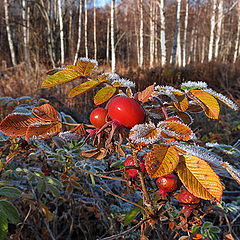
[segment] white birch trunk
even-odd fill
[[[154,5],[153,1],[155,0],[150,0],[150,19],[149,23],[150,27],[150,38],[149,45],[150,43],[149,49],[150,53],[149,51],[149,66],[150,68],[153,67],[154,55],[154,29],[153,12],[153,3]]]
[[[88,17],[87,4],[87,0],[85,0],[85,32],[84,30],[85,34],[85,55],[87,59],[88,57],[88,46],[87,42],[88,38],[87,33],[87,27]]]
[[[160,26],[161,26],[160,34],[161,48],[161,63],[163,67],[166,63],[166,47],[165,30],[165,9],[164,0],[160,0],[159,8],[160,12],[160,16],[161,22]]]
[[[219,45],[221,33],[222,24],[223,16],[223,0],[220,0],[220,3],[218,5],[218,13],[217,28],[216,35],[215,48],[215,52],[214,56],[216,60],[218,57],[219,49]]]
[[[208,60],[209,62],[212,61],[213,55],[213,50],[214,36],[214,32],[216,17],[216,12],[217,0],[213,0],[213,4],[212,11],[211,19],[210,38],[209,45]]]
[[[58,7],[59,21],[60,33],[60,37],[61,53],[61,65],[65,64],[64,63],[64,39],[63,24],[62,11],[62,7],[61,0],[58,0]]]
[[[187,40],[188,34],[188,18],[189,4],[189,0],[186,0],[185,16],[184,34],[183,47],[183,64],[182,64],[184,68],[186,65],[187,51],[188,47],[187,42],[188,38]]]
[[[237,59],[240,48],[239,50],[239,39],[240,35],[239,37],[240,33],[240,4],[238,1],[238,6],[237,13],[238,11],[238,16],[237,20],[238,18],[237,34],[235,43],[234,52],[233,63],[235,63]]]
[[[79,0],[79,12],[78,27],[78,36],[77,47],[74,60],[74,64],[76,64],[78,57],[80,48],[81,40],[81,34],[82,20],[81,22],[82,16],[82,0]]]
[[[158,27],[157,21],[158,23],[158,18],[157,9],[158,11],[157,6],[157,4],[155,3],[154,19],[154,36],[155,34],[154,39],[154,59],[155,65],[158,61],[158,41],[157,37]]]
[[[142,67],[143,67],[143,41],[144,43],[143,38],[143,0],[139,0],[140,6],[139,4],[140,8],[140,27],[139,36],[140,40],[139,47],[139,66]]]
[[[29,73],[29,47],[28,42],[27,25],[27,9],[26,0],[22,0],[22,16],[23,24],[22,22],[23,26],[23,35],[24,51],[24,55],[26,70],[27,73]]]
[[[203,36],[202,43],[202,48],[201,59],[201,63],[203,63],[205,58],[205,46],[206,38],[207,37]]]
[[[181,0],[177,0],[177,8],[176,25],[174,37],[174,42],[173,46],[172,59],[171,63],[174,64],[178,64],[176,65],[181,66],[181,53],[180,36],[180,16],[181,4]]]
[[[106,61],[108,65],[109,62],[109,42],[110,28],[110,20],[108,16],[107,23],[107,39],[106,54]]]
[[[14,67],[17,65],[16,60],[16,59],[13,43],[11,33],[9,21],[8,3],[8,1],[6,0],[4,0],[4,6],[5,18],[6,28],[8,40],[9,48],[10,50],[11,60]]]
[[[97,41],[96,26],[96,12],[95,1],[97,0],[94,0],[93,4],[94,12],[94,59],[97,60]]]
[[[111,53],[112,59],[111,57],[112,63],[112,72],[115,72],[116,64],[115,50],[114,39],[114,16],[115,4],[115,0],[111,0]]]

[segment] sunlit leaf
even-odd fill
[[[197,157],[190,155],[185,155],[180,161],[177,168],[177,172],[180,179],[189,192],[198,197],[207,200],[215,200],[219,202],[221,198],[223,190],[222,185],[218,176],[212,169],[208,164],[208,163],[201,159]]]
[[[104,156],[105,158],[107,154],[107,150],[103,148],[100,149],[96,148],[97,149],[92,149],[81,153],[82,156],[88,158],[94,158],[100,160],[104,158]]]
[[[173,91],[174,96],[177,101],[174,101],[173,103],[176,108],[180,111],[185,112],[188,108],[188,100],[185,94],[183,94],[177,91]]]
[[[111,86],[105,86],[105,87],[99,90],[94,97],[94,103],[97,105],[99,105],[105,102],[111,98],[116,91],[116,88]]]
[[[81,75],[82,76],[88,76],[95,72],[97,68],[98,64],[97,65],[97,61],[84,58],[82,58],[77,61],[76,66],[78,67],[78,71]]]
[[[55,215],[51,212],[45,204],[41,203],[40,202],[42,211],[43,212],[46,218],[46,220],[47,222],[55,220],[53,221],[55,221],[56,219]]]
[[[39,118],[45,121],[60,121],[61,119],[59,113],[56,111],[54,107],[47,103],[32,109],[32,113]]]
[[[34,124],[30,126],[29,127],[27,130],[26,135],[25,137],[26,141],[33,140],[38,140],[47,139],[57,135],[60,131],[62,127],[62,123],[50,122],[44,122],[46,123],[41,122],[41,123]]]
[[[25,135],[28,127],[32,124],[40,121],[38,118],[32,117],[28,115],[20,114],[14,114],[7,116],[0,124],[0,130],[6,135],[12,137],[20,137]]]
[[[134,219],[141,210],[141,208],[139,207],[135,207],[128,212],[127,213],[124,220],[124,226],[128,226]]]
[[[50,76],[45,79],[44,80],[41,86],[41,88],[48,88],[64,83],[72,81],[77,79],[81,77],[81,74],[71,69],[67,70],[64,70],[57,72],[54,74]]]
[[[85,82],[77,86],[71,90],[68,96],[70,98],[74,97],[83,93],[95,87],[100,84],[100,82],[96,80],[92,80]]]
[[[189,90],[191,91],[187,92],[188,97],[192,99],[198,103],[203,109],[206,115],[210,118],[214,119],[218,119],[219,115],[220,109],[219,105],[216,99],[210,94],[202,90]]]
[[[151,151],[147,154],[145,162],[147,171],[151,178],[152,177],[160,177],[169,174],[173,172],[177,165],[179,160],[179,156],[175,148],[176,147],[170,146],[161,145],[157,145],[153,147]]]
[[[153,85],[149,86],[141,92],[138,94],[138,100],[142,102],[143,103],[147,102],[149,99],[154,89],[155,85],[154,83]]]
[[[8,223],[6,215],[1,211],[0,212],[0,240],[4,240],[7,235],[8,231]]]
[[[176,121],[172,121],[168,122],[169,121],[164,121],[159,123],[158,127],[161,128],[162,132],[162,136],[166,138],[173,138],[177,140],[187,141],[191,139],[194,135],[192,131],[189,127],[182,123]]]

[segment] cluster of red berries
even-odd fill
[[[107,110],[103,108],[97,108],[93,110],[90,116],[90,122],[97,128],[101,128],[107,121],[107,115],[112,121],[116,121],[118,124],[123,126],[127,128],[131,128],[137,124],[143,123],[145,118],[145,114],[144,110],[140,104],[138,102],[131,98],[124,96],[118,96],[111,99],[107,106]]]

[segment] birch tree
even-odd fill
[[[9,48],[10,50],[11,60],[14,67],[17,65],[16,60],[16,58],[14,48],[13,41],[12,39],[10,27],[9,20],[8,4],[8,0],[4,0],[4,6],[5,18],[6,28],[8,40]]]
[[[177,7],[176,24],[174,37],[173,50],[172,55],[172,59],[171,63],[174,64],[178,64],[176,65],[181,66],[181,53],[180,36],[180,16],[181,4],[181,0],[177,0]]]
[[[61,65],[65,64],[64,63],[64,38],[63,25],[62,10],[62,5],[61,0],[58,0],[58,7],[59,21],[60,33],[60,37],[61,53]]]
[[[154,24],[153,17],[154,13],[153,15],[154,9],[153,11],[154,4],[154,0],[150,0],[150,19],[149,23],[150,27],[150,38],[149,45],[150,43],[149,49],[150,53],[149,51],[149,66],[150,68],[153,67],[154,55]]]
[[[223,0],[218,0],[220,1],[218,5],[218,15],[217,24],[216,28],[217,26],[216,35],[215,48],[215,52],[214,56],[216,60],[217,59],[219,51],[219,45],[221,33],[222,24],[223,16]]]
[[[78,57],[79,52],[81,43],[81,35],[82,19],[81,21],[82,17],[82,0],[79,0],[79,11],[78,26],[78,38],[76,51],[74,60],[74,64],[76,64]]]
[[[88,46],[87,42],[88,38],[87,34],[87,30],[88,16],[87,4],[87,0],[85,0],[85,5],[84,3],[85,11],[85,23],[84,28],[85,26],[84,30],[85,42],[85,55],[87,59],[88,57]]]
[[[143,67],[143,0],[139,0],[140,16],[140,22],[139,37],[140,38],[139,45],[139,66],[142,67]]]
[[[115,4],[115,0],[111,0],[111,53],[112,59],[111,57],[112,63],[112,72],[115,72],[116,64],[115,48],[114,41],[114,16]]]
[[[108,16],[107,21],[107,39],[106,54],[106,59],[107,65],[109,62],[109,41],[110,29],[109,31],[110,27],[110,20]]]
[[[238,21],[237,28],[237,32],[235,44],[234,51],[233,63],[235,63],[237,59],[238,53],[240,49],[239,48],[239,39],[240,35],[239,37],[240,33],[240,2],[238,2],[237,12],[238,14],[238,19],[237,17]]]
[[[96,6],[95,1],[97,0],[94,0],[93,4],[94,12],[94,59],[97,60],[97,41],[96,26],[96,9],[95,4]]]
[[[159,8],[160,14],[160,30],[161,28],[160,32],[160,36],[161,50],[161,62],[162,66],[166,64],[166,47],[165,30],[165,7],[164,0],[160,0]]]
[[[185,19],[184,32],[183,47],[183,64],[182,64],[184,68],[186,66],[187,50],[188,48],[187,43],[188,27],[188,18],[189,4],[189,0],[186,0],[185,15]]]
[[[28,13],[27,9],[26,0],[22,0],[22,12],[23,28],[23,35],[24,55],[26,70],[28,74],[29,71],[29,46],[27,28],[27,13]]]
[[[212,11],[211,19],[210,24],[210,35],[209,48],[208,57],[208,61],[212,61],[213,54],[213,50],[214,36],[214,31],[216,19],[216,12],[217,0],[213,0]]]

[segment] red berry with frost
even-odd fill
[[[137,169],[129,169],[127,170],[126,170],[128,177],[131,178],[135,179],[139,174]],[[125,161],[124,163],[124,167],[132,166],[136,165],[134,163],[133,157],[132,156],[128,156]],[[143,162],[140,162],[140,166],[143,172],[145,172],[145,166]]]
[[[187,190],[183,190],[183,191],[179,193],[178,197],[178,201],[184,206],[188,205],[188,204],[194,208],[196,205],[197,204],[200,202],[200,198],[197,197],[192,194],[188,191]]]
[[[145,114],[144,110],[140,104],[138,102],[131,98],[124,96],[119,96],[117,97],[116,97],[111,100],[110,101],[108,105],[108,113],[111,119],[116,121],[123,126],[127,128],[131,128],[137,124],[139,124],[143,123],[145,118]]]
[[[106,109],[102,108],[97,108],[93,110],[90,115],[90,121],[96,128],[100,128],[106,123],[107,111]]]
[[[166,193],[175,191],[177,188],[178,179],[177,178],[174,174],[170,174],[157,178],[156,183],[160,191],[160,195],[161,194],[164,192]]]

